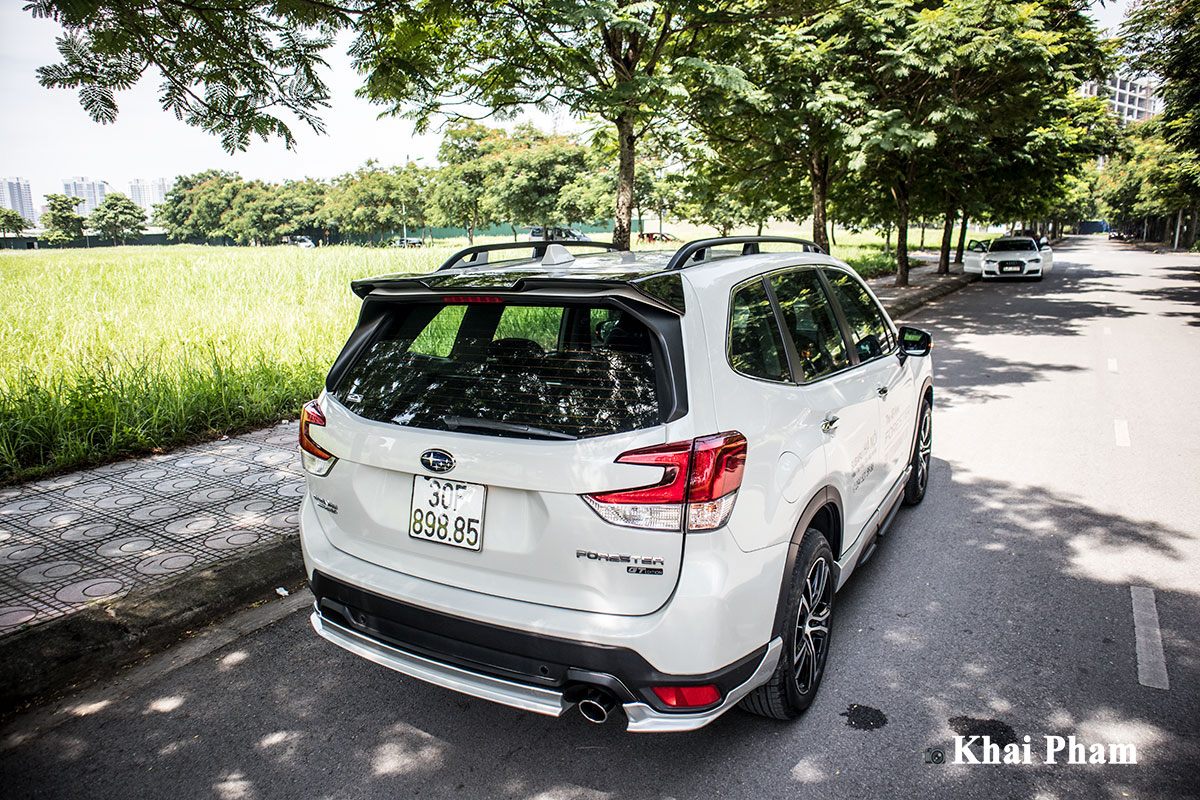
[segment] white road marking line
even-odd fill
[[[1159,624],[1154,591],[1147,587],[1131,586],[1131,592],[1139,683],[1148,687],[1165,690],[1169,690],[1169,683]]]
[[[1115,441],[1118,447],[1130,447],[1131,443],[1127,420],[1114,420]]]
[[[1107,362],[1108,366],[1108,371],[1114,373],[1118,373],[1118,364],[1116,358],[1109,358]]]

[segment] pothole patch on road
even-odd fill
[[[881,711],[872,707],[858,704],[851,704],[846,711],[841,713],[840,716],[847,717],[847,726],[861,730],[874,730],[882,727],[888,723],[887,716]]]

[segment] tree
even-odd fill
[[[384,234],[398,231],[405,223],[404,200],[401,183],[394,171],[379,168],[375,161],[369,161],[354,173],[345,175],[338,179],[329,196],[326,213],[343,231],[366,236],[374,242],[376,236],[382,241]]]
[[[89,220],[90,227],[98,233],[113,240],[114,245],[124,245],[127,238],[141,235],[145,229],[146,216],[144,211],[126,196],[118,192],[105,195],[105,198],[92,214]]]
[[[487,171],[486,157],[497,148],[498,141],[504,138],[504,133],[473,122],[461,122],[447,127],[438,151],[438,158],[442,165],[431,182],[429,194],[429,215],[434,224],[466,228],[469,244],[473,245],[476,228],[494,223],[494,210],[487,200],[485,179]]]
[[[563,136],[548,136],[528,125],[516,127],[503,150],[498,150],[488,162],[489,168],[487,183],[489,199],[499,217],[508,220],[510,224],[548,227],[568,222],[563,213],[571,210],[560,207],[560,191],[587,170],[587,154],[584,147]]]
[[[1185,149],[1200,153],[1200,0],[1139,0],[1130,10],[1122,27],[1123,49],[1136,70],[1143,74],[1155,75],[1162,81],[1159,91],[1164,100],[1163,135],[1169,141]]]
[[[225,235],[223,218],[245,183],[237,173],[215,170],[210,170],[190,176],[178,176],[164,203],[155,206],[155,221],[165,229],[169,237],[174,240],[196,239],[207,240]]]
[[[0,208],[0,233],[4,234],[7,239],[9,233],[18,236],[30,225],[17,211],[10,209]]]
[[[359,67],[370,73],[363,93],[397,113],[408,113],[423,127],[436,115],[467,116],[472,108],[508,116],[521,106],[561,105],[577,116],[602,119],[614,128],[618,146],[618,157],[613,242],[622,249],[629,246],[637,143],[683,89],[682,76],[698,71],[736,74],[710,59],[709,38],[720,29],[781,16],[780,7],[770,3],[716,4],[694,0],[673,3],[585,2],[578,0],[432,0],[411,6],[372,37],[361,38],[356,48]]]
[[[52,246],[61,246],[75,241],[83,237],[85,218],[74,211],[76,207],[83,203],[84,199],[49,193],[45,198],[47,202],[48,210],[40,219],[45,231],[40,237]]]

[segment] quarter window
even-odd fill
[[[852,343],[861,361],[867,361],[891,351],[895,344],[891,329],[878,307],[860,282],[846,273],[826,270],[824,274],[831,284],[833,292],[846,318]]]
[[[731,317],[728,349],[730,364],[738,372],[748,376],[769,380],[787,382],[790,378],[781,338],[767,293],[761,280],[757,280],[736,290],[731,301]]]
[[[792,337],[802,373],[798,380],[806,382],[842,369],[849,365],[848,352],[832,308],[815,271],[801,270],[772,277],[772,286],[781,311],[786,332]]]

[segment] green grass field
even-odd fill
[[[163,449],[296,416],[300,404],[318,394],[325,372],[353,326],[360,301],[349,290],[349,281],[373,274],[431,270],[466,240],[423,249],[321,248],[222,248],[191,246],[102,248],[86,250],[0,251],[0,275],[6,288],[0,303],[0,482],[9,482]],[[869,273],[882,262],[882,241],[875,235],[842,233],[834,253]],[[714,234],[682,224],[664,228],[682,237]],[[794,226],[781,226],[770,232],[785,235],[804,234]]]

